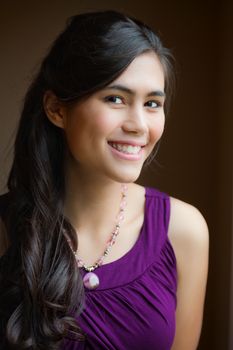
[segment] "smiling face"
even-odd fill
[[[66,107],[63,119],[63,128],[65,133],[70,155],[67,166],[77,170],[77,174],[87,176],[91,174],[107,177],[119,182],[134,182],[139,177],[143,164],[152,151],[155,145],[163,133],[165,120],[164,109],[164,75],[162,65],[154,52],[146,52],[135,58],[123,73],[107,87],[96,92],[89,97],[78,102],[72,107]]]

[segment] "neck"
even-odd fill
[[[112,180],[95,177],[91,179],[87,179],[87,176],[75,176],[75,174],[69,173],[66,179],[65,214],[78,233],[79,237],[87,234],[90,237],[103,237],[103,235],[109,235],[114,225],[116,216],[119,211],[120,202],[122,197],[121,190],[121,183]]]

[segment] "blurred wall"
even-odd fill
[[[233,135],[231,93],[232,77],[232,39],[232,2],[227,0],[221,2],[213,1],[163,1],[145,0],[141,2],[115,0],[101,1],[90,0],[50,1],[1,1],[0,20],[0,88],[1,92],[0,137],[0,192],[4,192],[6,177],[11,163],[13,139],[19,116],[21,102],[28,84],[47,48],[59,31],[63,29],[66,17],[89,10],[108,9],[123,10],[145,21],[156,29],[167,46],[172,49],[177,61],[177,74],[178,80],[176,94],[167,122],[162,143],[154,164],[143,173],[138,182],[158,187],[174,196],[197,206],[206,218],[210,232],[210,268],[203,329],[199,350],[215,350],[233,349],[230,329],[231,309],[233,315],[233,304],[230,297],[231,256],[232,246],[232,163]]]

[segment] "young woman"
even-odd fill
[[[157,189],[135,184],[144,165],[152,157],[164,131],[166,106],[171,92],[172,74],[169,51],[163,47],[159,38],[149,27],[137,20],[114,11],[80,14],[70,19],[65,29],[57,38],[42,63],[38,74],[27,92],[16,138],[13,164],[8,181],[8,192],[0,198],[1,229],[0,252],[0,287],[1,349],[117,349],[192,350],[197,348],[201,327],[207,275],[208,255],[208,230],[206,222],[198,209]]]

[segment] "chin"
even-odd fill
[[[120,183],[132,183],[136,181],[139,177],[141,172],[131,171],[133,172],[127,172],[129,173],[123,172],[120,174],[118,173],[117,175],[116,173],[111,176],[114,180]]]

